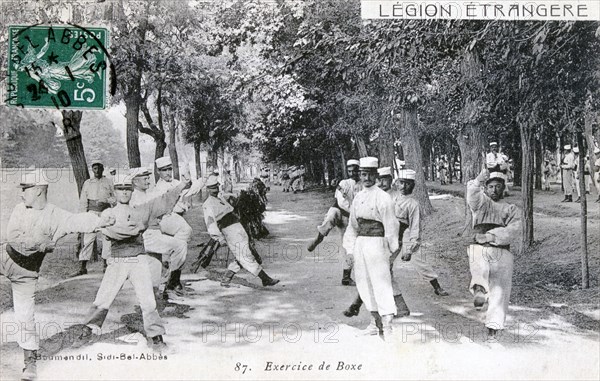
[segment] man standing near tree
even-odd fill
[[[113,180],[103,176],[104,171],[104,167],[100,160],[92,160],[92,167],[93,177],[85,181],[82,188],[80,198],[80,212],[93,212],[99,216],[104,210],[109,208],[116,202],[114,194]],[[98,247],[99,237],[98,233],[88,233],[83,235],[83,244],[79,256],[80,269],[70,276],[74,277],[87,274],[87,263],[93,256],[94,246]]]
[[[565,198],[560,202],[573,202],[572,196],[573,192],[573,185],[574,177],[573,172],[577,166],[574,155],[571,151],[571,145],[565,145],[564,148],[565,155],[562,162],[561,166],[562,172],[562,180],[564,191]]]
[[[510,244],[518,235],[521,229],[520,212],[516,206],[508,203],[500,202],[503,196],[506,179],[506,175],[500,172],[489,172],[487,168],[483,168],[477,178],[468,182],[467,187],[467,203],[473,215],[474,242],[468,248],[470,270],[472,277],[470,284],[470,290],[474,296],[474,307],[481,310],[487,299],[488,305],[485,322],[488,332],[488,339],[496,338],[498,332],[504,328],[508,307],[512,283],[513,263],[513,255],[510,251]]]
[[[309,245],[307,249],[310,253],[318,246],[334,227],[338,227],[343,238],[348,222],[349,213],[354,197],[362,188],[359,175],[359,160],[352,159],[347,161],[346,167],[349,178],[339,182],[334,195],[335,200],[334,205],[330,207],[321,225],[317,226],[318,235]],[[343,275],[341,283],[345,286],[354,286],[355,282],[351,278],[351,274],[353,266],[353,259],[351,255],[347,255],[344,249],[340,246],[344,259]]]

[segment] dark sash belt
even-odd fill
[[[88,211],[92,211],[101,212],[111,207],[110,203],[94,200],[88,200]]]
[[[383,224],[381,222],[373,220],[359,218],[357,219],[358,225],[358,229],[357,234],[358,236],[377,237],[385,237],[385,232]]]
[[[131,237],[121,240],[111,240],[111,256],[116,257],[133,257],[144,253],[143,239],[141,233],[137,236]]]
[[[232,211],[224,216],[219,220],[216,222],[219,229],[222,230],[227,227],[239,222],[239,219]]]
[[[27,270],[34,272],[39,272],[44,258],[47,253],[41,252],[36,252],[28,256],[24,255],[20,253],[16,250],[9,244],[6,245],[6,250],[10,258],[19,266]]]
[[[479,224],[474,226],[473,229],[474,232],[473,239],[474,244],[486,247],[495,247],[508,250],[510,249],[510,245],[492,245],[488,243],[482,244],[476,242],[475,235],[478,234],[484,234],[491,230],[495,228],[502,227],[504,226],[497,224],[489,223],[487,224]]]

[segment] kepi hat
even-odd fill
[[[359,160],[360,169],[371,170],[376,170],[378,167],[378,159],[374,157],[364,157]]]
[[[416,175],[416,171],[415,171],[411,169],[403,169],[399,171],[399,174],[398,179],[401,180],[406,180],[415,181]]]
[[[162,157],[155,160],[155,163],[158,169],[167,169],[168,167],[172,167],[172,162],[170,157],[168,156],[164,156],[166,157]]]
[[[353,159],[348,159],[346,165],[347,167],[352,166],[359,166],[360,164],[359,160]]]
[[[392,174],[391,167],[383,167],[378,169],[378,173],[379,177],[382,177],[387,176],[392,177]]]
[[[24,190],[33,187],[38,186],[42,186],[46,187],[49,185],[42,175],[40,171],[39,175],[35,169],[28,169],[23,172],[21,176],[21,180],[18,186]]]

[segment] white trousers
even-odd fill
[[[98,310],[108,310],[127,279],[132,284],[142,312],[145,332],[148,337],[153,337],[159,335],[163,335],[165,331],[163,323],[156,309],[156,303],[151,276],[149,269],[148,262],[149,257],[145,255],[141,255],[134,257],[117,258],[112,257],[107,260],[107,268],[96,296],[93,306]],[[102,321],[97,324],[101,327]]]
[[[355,242],[354,251],[354,268],[356,285],[361,298],[364,302],[367,309],[372,312],[377,312],[382,315],[396,314],[396,306],[394,301],[391,275],[390,270],[390,253],[384,237],[372,237],[358,236]]]
[[[249,238],[243,227],[240,223],[235,223],[221,230],[229,248],[234,255],[235,259],[228,267],[228,269],[236,273],[240,271],[242,267],[257,277],[261,270],[262,272],[262,267],[256,261],[249,248]]]
[[[342,216],[340,209],[334,207],[330,207],[327,212],[321,225],[317,226],[317,230],[322,236],[327,236],[333,228],[337,227],[340,232],[340,236],[342,239],[348,224],[348,217]],[[337,245],[341,254],[344,259],[344,270],[351,270],[353,267],[353,255],[348,255],[342,244],[342,240],[340,239]]]
[[[411,260],[405,264],[411,266],[423,279],[427,281],[431,281],[438,278],[438,274],[434,270],[432,266],[427,261],[425,256],[420,248],[413,254],[412,253]],[[395,256],[393,254],[390,258],[390,269],[392,277],[393,294],[394,296],[402,294],[401,288],[399,283],[399,279],[394,273],[393,269],[393,265],[397,256],[401,256],[400,253]]]
[[[83,233],[83,241],[81,250],[79,254],[79,261],[87,261],[91,260],[93,252],[94,243],[96,243],[96,246],[99,250],[102,246],[102,258],[106,259],[104,255],[104,245],[100,242],[102,242],[102,233]],[[94,212],[96,215],[100,216],[100,212]]]
[[[507,315],[512,283],[513,263],[513,254],[509,251],[505,249],[494,247],[489,247],[475,244],[469,246],[468,250],[470,270],[472,277],[470,285],[470,292],[474,293],[473,288],[475,284],[482,286],[488,294],[488,307],[485,322],[486,327],[496,329],[503,329]]]
[[[169,262],[169,270],[172,271],[180,269],[184,264],[187,257],[187,242],[169,235],[163,234],[160,230],[154,229],[148,229],[143,234],[144,246],[146,253],[154,253],[161,254],[163,262]],[[156,270],[156,264],[152,260],[151,271],[154,286],[159,287],[161,280],[161,269]]]
[[[192,230],[191,226],[187,222],[182,216],[174,212],[172,212],[162,217],[162,218],[159,224],[161,232],[168,235],[185,242],[189,242],[191,240]]]
[[[15,321],[13,326],[10,322],[3,321],[1,329],[2,333],[2,342],[5,343],[14,335],[20,347],[27,350],[39,350],[39,338],[36,328],[34,312],[35,306],[35,295],[38,273],[27,270],[19,266],[11,259],[3,248],[1,252],[0,269],[0,275],[4,275],[10,280],[13,297],[13,304]]]

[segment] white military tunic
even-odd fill
[[[66,234],[75,233],[90,233],[94,231],[100,222],[100,218],[94,213],[87,213],[73,214],[63,210],[51,204],[46,204],[43,209],[28,208],[22,203],[16,205],[9,219],[7,227],[7,244],[3,245],[2,256],[0,264],[0,275],[6,276],[11,282],[16,323],[18,324],[15,338],[21,347],[28,350],[39,350],[39,343],[34,316],[35,292],[39,268],[44,255],[38,252],[38,245],[57,241]],[[11,249],[30,259],[37,257],[38,261],[27,269],[16,263],[6,251]],[[8,333],[9,322],[3,322]],[[3,339],[10,340],[10,334]]]
[[[356,195],[352,203],[350,214],[350,220],[344,236],[344,247],[346,251],[354,256],[354,263],[355,279],[360,296],[369,311],[377,311],[382,316],[397,313],[393,295],[390,270],[390,255],[398,249],[398,242],[399,224],[394,213],[394,205],[391,197],[377,186],[372,186],[365,188]],[[380,232],[369,233],[368,225],[379,225]]]
[[[221,198],[209,195],[202,207],[207,230],[211,237],[221,242],[225,240],[229,248],[234,255],[235,259],[227,268],[236,274],[242,267],[257,277],[262,268],[256,261],[250,250],[249,243],[249,237],[240,222],[232,222],[237,220],[233,215],[234,208],[228,202]],[[218,227],[223,223],[224,219],[229,219],[231,224],[227,223],[225,227]]]

